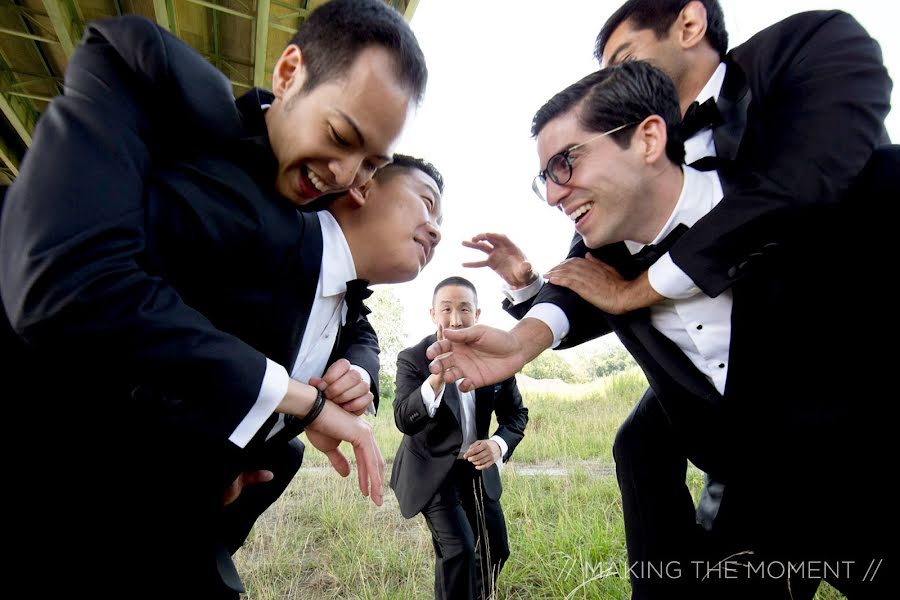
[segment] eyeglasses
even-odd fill
[[[559,185],[564,185],[571,179],[573,172],[573,160],[570,154],[574,151],[598,139],[614,133],[638,123],[633,121],[602,133],[552,156],[548,161],[545,169],[539,172],[532,182],[532,190],[543,202],[547,202],[545,191],[548,179]]]

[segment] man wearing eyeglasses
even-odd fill
[[[622,486],[634,597],[812,598],[822,576],[853,597],[884,597],[891,568],[885,531],[892,513],[883,494],[867,494],[861,503],[825,488],[838,471],[871,481],[886,471],[887,412],[877,386],[848,371],[846,348],[872,348],[876,341],[868,298],[854,286],[836,285],[835,274],[851,273],[865,281],[884,271],[889,201],[900,188],[900,158],[894,146],[888,153],[877,151],[849,199],[833,205],[796,208],[769,225],[771,235],[785,235],[766,271],[754,273],[716,297],[703,294],[655,303],[649,310],[587,308],[569,317],[599,333],[614,331],[644,370],[651,387],[621,428],[616,441],[617,473]],[[571,217],[586,246],[597,249],[591,257],[579,260],[588,289],[601,278],[628,284],[677,238],[725,201],[717,174],[680,166],[684,156],[675,89],[665,76],[645,63],[629,62],[592,74],[554,97],[537,113],[534,123],[547,201]],[[429,353],[453,351],[433,362],[432,371],[466,377],[460,388],[483,385],[523,363],[531,345],[550,345],[549,332],[536,341],[518,337],[531,319],[525,319],[511,334],[476,325],[468,331],[450,332]],[[695,527],[694,504],[685,483],[687,459],[726,485],[714,531],[709,535]],[[718,561],[739,553],[743,562],[724,576]],[[844,561],[844,570],[817,571],[811,568],[820,561]],[[680,578],[653,576],[671,562],[680,566]],[[870,366],[888,368],[886,357],[867,356]],[[551,278],[575,277],[578,271],[551,270]],[[883,560],[889,571],[872,578],[873,566]],[[781,576],[773,569],[790,563],[795,571]],[[840,323],[840,315],[853,315],[854,323]]]
[[[644,273],[626,282],[607,276],[609,269],[593,261],[571,260],[546,274],[555,285],[543,285],[520,250],[501,234],[478,234],[468,245],[488,253],[486,259],[470,266],[492,266],[509,284],[507,309],[517,317],[534,316],[552,329],[551,343],[562,349],[604,334],[604,322],[587,309],[585,297],[606,310],[652,310],[656,302],[690,298],[700,293],[716,297],[726,294],[744,278],[766,272],[779,263],[778,252],[784,233],[769,226],[797,204],[829,204],[838,201],[877,144],[887,142],[882,122],[889,105],[890,84],[878,46],[850,15],[836,11],[803,12],[766,29],[726,55],[727,39],[721,7],[716,0],[629,0],[609,18],[598,37],[595,56],[605,65],[637,58],[650,60],[675,80],[682,112],[687,112],[682,130],[688,162],[704,169],[717,164],[726,183],[724,199],[682,237],[672,236],[664,243],[641,253]],[[686,330],[697,357],[704,359],[711,374],[723,381],[730,369],[724,349],[706,346],[712,328],[707,319]],[[543,187],[564,184],[571,173],[573,148],[558,154],[535,181],[535,191],[544,200]],[[698,516],[708,529],[716,518],[722,491],[721,482],[711,482],[700,501]],[[639,447],[654,435],[637,435],[643,425],[665,421],[665,414],[657,418],[629,419],[618,441],[636,440]],[[647,505],[630,502],[623,486],[625,518],[633,511],[636,521],[648,522]],[[678,489],[662,495],[660,485],[651,491],[665,514],[669,495],[683,495],[684,481],[667,478]],[[521,324],[521,340],[538,340],[541,325],[527,318]],[[585,257],[586,248],[577,233],[568,258]],[[643,451],[617,444],[617,458]],[[649,390],[640,404],[662,410]],[[629,464],[650,468],[646,454]],[[629,536],[629,554],[638,538]]]

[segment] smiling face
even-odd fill
[[[430,312],[433,323],[441,326],[445,329],[458,329],[470,327],[477,323],[481,311],[478,307],[474,292],[468,287],[461,285],[444,285],[435,294]]]
[[[640,145],[633,143],[625,150],[608,137],[601,137],[573,151],[570,156],[573,168],[571,179],[562,186],[547,180],[547,200],[549,205],[559,208],[571,219],[589,247],[593,248],[627,239],[635,239],[635,222],[640,220],[641,163],[636,150]],[[585,130],[578,121],[577,106],[548,122],[537,136],[537,150],[542,168],[553,155],[595,137],[599,132]]]
[[[372,283],[397,283],[413,280],[432,259],[435,248],[441,239],[440,230],[442,219],[441,196],[436,182],[427,174],[416,168],[389,166],[362,188],[364,203],[360,206],[349,194],[337,199],[329,209],[340,224],[352,252],[358,276],[367,279]]]
[[[276,65],[273,75],[273,89],[276,99],[265,115],[271,146],[279,164],[276,185],[278,192],[300,206],[328,193],[340,192],[360,186],[370,180],[375,170],[389,163],[397,140],[414,107],[412,94],[399,83],[394,75],[395,65],[387,50],[374,46],[363,50],[341,78],[323,81],[311,90],[302,90],[306,75],[300,48],[292,45],[287,48]]]

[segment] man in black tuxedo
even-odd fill
[[[500,470],[524,435],[529,415],[513,378],[468,392],[461,392],[453,382],[445,385],[441,377],[429,373],[425,350],[448,330],[469,327],[476,323],[480,314],[474,284],[461,277],[450,277],[437,284],[430,313],[438,331],[399,353],[394,408],[396,426],[405,434],[395,457],[390,484],[396,495],[403,516],[409,519],[422,512],[431,531],[436,556],[435,573],[435,597],[441,599],[471,599],[493,597],[497,577],[509,555],[506,523],[499,500],[502,492]],[[488,434],[492,412],[497,415],[498,429],[489,439]]]
[[[343,475],[350,467],[336,447],[341,438],[354,444],[362,491],[380,505],[383,463],[369,425],[355,416],[376,399],[365,378],[377,383],[377,341],[361,310],[326,314],[329,327],[344,318],[337,361],[303,382],[291,377],[302,358],[305,328],[315,310],[317,286],[325,249],[318,217],[295,209],[326,194],[343,193],[333,210],[350,203],[361,207],[374,170],[389,164],[397,137],[424,89],[427,72],[417,42],[401,16],[377,0],[334,0],[313,13],[275,65],[273,94],[254,89],[235,104],[228,81],[189,47],[149,21],[134,16],[92,24],[68,66],[65,93],[47,107],[19,176],[8,193],[0,226],[0,289],[10,322],[52,378],[30,383],[33,395],[13,408],[13,421],[23,423],[17,445],[28,448],[37,437],[66,441],[62,452],[26,453],[18,504],[27,528],[16,529],[25,561],[47,553],[47,539],[63,540],[66,554],[45,586],[68,590],[84,582],[96,594],[212,596],[238,588],[226,550],[242,540],[249,510],[241,500],[241,484],[268,478],[267,471],[280,462],[280,486],[299,462],[297,444],[286,441],[303,428]],[[380,248],[395,248],[390,260],[374,261],[365,236],[355,236],[354,271],[374,281],[409,280],[424,265],[439,237],[434,225],[440,202],[418,182],[405,215],[397,215],[390,201],[375,202],[397,225],[379,218]],[[373,210],[345,211],[346,224],[373,220]],[[100,554],[68,551],[89,535]],[[233,516],[223,515],[223,501],[235,500]],[[331,290],[340,306],[346,282]],[[59,489],[68,491],[66,502],[54,501]],[[107,467],[111,452],[123,458]]]
[[[839,202],[874,148],[887,139],[882,123],[889,106],[890,84],[878,46],[850,16],[836,11],[800,13],[764,30],[726,54],[727,38],[721,8],[715,0],[626,1],[604,26],[595,45],[597,58],[605,65],[643,57],[667,72],[675,81],[685,122],[681,134],[686,140],[686,163],[703,168],[719,167],[725,198],[671,246],[656,254],[660,259],[633,280],[611,287],[609,279],[592,277],[599,269],[576,259],[546,274],[552,281],[569,287],[608,311],[641,310],[663,300],[689,299],[700,291],[711,297],[728,297],[747,272],[767,271],[779,263],[779,246],[795,232],[783,226],[794,211]],[[509,284],[507,309],[520,319],[527,314],[551,327],[552,342],[563,349],[605,333],[605,320],[594,318],[590,303],[558,285],[544,285],[517,248],[501,234],[480,234],[469,244],[490,254],[481,264],[494,267]],[[640,493],[632,486],[639,478],[621,477],[626,522],[656,524],[639,535],[630,527],[628,543],[632,561],[640,560],[657,538],[668,539],[666,522],[687,512],[682,506],[693,505],[682,481],[676,476],[645,479],[654,489]],[[668,420],[650,389],[633,416],[623,426],[614,449],[620,472],[628,465],[653,470],[646,451],[651,439],[663,455],[675,455],[655,426]],[[709,530],[717,517],[723,482],[710,480],[698,507],[698,519]],[[726,346],[709,355],[710,370],[722,380],[729,370]],[[522,322],[521,338],[534,340],[543,327],[531,318]],[[587,249],[577,233],[568,258],[584,257]],[[698,321],[690,335],[711,330]],[[677,461],[659,465],[660,469],[681,469]]]
[[[893,222],[889,200],[898,188],[898,148],[878,151],[848,196],[828,206],[810,205],[771,224],[778,260],[736,284],[732,292],[714,297],[704,294],[658,303],[648,310],[592,309],[579,316],[594,328],[614,331],[642,367],[651,386],[619,432],[614,450],[623,498],[634,598],[708,593],[713,597],[811,597],[820,577],[811,572],[813,561],[847,561],[855,566],[828,575],[831,582],[850,593],[880,597],[887,580],[865,579],[868,561],[889,560],[885,526],[893,520],[884,495],[871,495],[864,510],[846,516],[847,501],[819,491],[837,468],[869,480],[885,470],[887,407],[872,400],[878,397],[876,386],[847,371],[845,348],[872,347],[876,340],[867,299],[851,288],[834,286],[834,272],[852,272],[866,279],[885,268],[887,222]],[[626,286],[682,234],[727,200],[716,174],[679,166],[685,154],[680,138],[680,112],[671,81],[645,63],[629,62],[591,75],[555,96],[535,115],[535,128],[549,203],[570,215],[587,246],[598,250],[587,259],[573,259],[551,271],[551,277],[566,285],[582,277],[590,301],[607,280]],[[432,370],[449,370],[448,377],[466,376],[463,386],[492,382],[519,365],[526,350],[516,334],[476,327],[447,335],[470,345],[438,343],[428,353],[454,351],[435,361]],[[724,497],[710,538],[695,528],[694,505],[684,483],[687,458],[724,485]],[[748,550],[754,553],[742,578],[707,570],[710,561]],[[789,560],[808,569],[789,578],[747,574],[750,568],[786,565]],[[680,577],[653,577],[671,563],[678,565]],[[855,314],[859,327],[834,322],[838,314]],[[886,368],[887,358],[873,356],[872,363]],[[737,589],[720,590],[738,580]]]
[[[411,281],[431,259],[441,236],[443,178],[436,168],[423,160],[396,153],[391,164],[381,169],[359,191],[363,205],[347,193],[333,200],[325,211],[301,214],[306,235],[312,234],[314,241],[303,248],[304,257],[321,257],[319,265],[305,262],[294,276],[319,280],[313,296],[311,285],[297,301],[309,311],[306,323],[298,324],[302,334],[291,377],[331,391],[340,405],[359,414],[373,411],[377,403],[378,359],[365,342],[373,333],[365,317],[370,310],[361,302],[371,294],[367,285]],[[258,516],[284,491],[302,461],[302,445],[295,437],[299,430],[286,419],[267,430],[267,439],[251,441],[254,466],[263,465],[276,476],[271,483],[245,489],[223,510],[223,531],[227,549],[232,553],[240,547]],[[181,252],[160,259],[169,262],[162,270],[174,277],[176,272],[193,273],[199,269],[183,263]],[[350,469],[341,456],[308,432],[319,448],[326,451],[337,470],[346,476]],[[164,227],[187,220],[179,207],[158,221]],[[208,293],[214,286],[213,282],[185,282],[185,289],[196,286]],[[362,379],[345,376],[353,368],[362,369]],[[182,234],[184,241],[195,239],[197,234]],[[323,378],[318,376],[330,365]]]

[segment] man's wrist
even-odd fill
[[[318,417],[324,408],[326,401],[324,391],[316,389],[317,394],[313,405],[307,414],[301,418],[297,428],[305,429]]]
[[[319,392],[315,387],[291,379],[288,384],[288,389],[286,395],[276,409],[276,412],[292,415],[301,418],[305,417],[313,408],[316,402]]]
[[[487,442],[492,445],[492,452],[498,460],[502,459],[502,450],[496,440],[492,439],[488,439]]]
[[[525,317],[514,326],[510,333],[515,339],[518,347],[514,354],[519,370],[545,350],[551,346],[554,340],[554,335],[549,325],[540,319]]]
[[[435,396],[439,394],[443,388],[444,384],[442,374],[431,374],[428,378],[428,382],[433,391]]]
[[[543,278],[539,274],[535,273],[535,277],[527,284],[520,287],[511,287],[508,282],[504,282],[505,284],[502,291],[506,298],[514,305],[520,304],[535,297],[540,290],[544,282]]]
[[[648,273],[644,272],[639,276],[628,284],[626,290],[623,313],[648,307],[665,299],[665,297],[658,293],[650,283]]]

